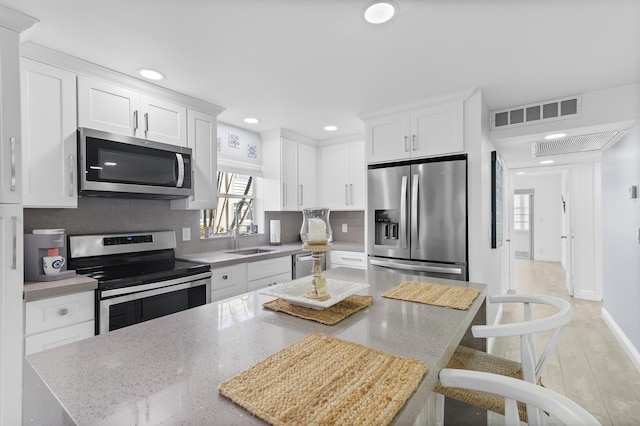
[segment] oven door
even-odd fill
[[[99,314],[96,329],[96,334],[103,334],[124,327],[181,311],[206,304],[211,302],[211,272],[167,281],[111,290],[97,291]]]

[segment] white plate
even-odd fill
[[[311,276],[272,286],[260,291],[261,294],[282,298],[292,304],[320,310],[325,309],[356,293],[369,287],[369,284],[359,283],[339,280],[327,278],[327,288],[330,298],[324,301],[319,301],[305,297],[305,294],[311,291],[313,287],[312,282],[312,277]]]
[[[31,232],[34,234],[64,234],[65,229],[35,229]]]

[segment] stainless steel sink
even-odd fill
[[[227,251],[225,253],[235,254],[242,255],[250,255],[266,253],[272,252],[275,250],[267,249],[255,248],[251,248],[249,249],[243,249],[239,250]]]

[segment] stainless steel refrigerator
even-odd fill
[[[368,169],[368,245],[369,267],[373,269],[389,269],[410,274],[462,280],[468,280],[467,223],[467,162],[466,155],[384,165],[370,165]]]

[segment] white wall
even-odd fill
[[[640,185],[640,124],[638,124],[617,143],[602,154],[602,239],[603,277],[604,285],[603,316],[640,370],[640,310],[638,306],[640,299],[640,242],[635,238],[640,229],[640,199],[629,199],[628,188],[632,185]]]
[[[489,111],[480,91],[476,91],[465,103],[465,149],[468,154],[468,196],[469,228],[469,261],[470,281],[487,284],[487,295],[505,294],[508,288],[508,256],[509,248],[505,241],[501,247],[495,249],[491,249],[491,153],[495,148],[489,136]],[[497,308],[493,305],[487,303],[487,323],[493,323],[499,315]],[[503,231],[506,240],[508,228]],[[505,211],[503,217],[508,218]],[[508,203],[504,203],[505,210]],[[507,188],[509,183],[505,182]]]
[[[541,175],[516,175],[513,180],[513,190],[534,189],[534,224],[533,229],[534,251],[533,256],[534,260],[557,262],[561,261],[562,253],[560,236],[562,231],[561,176],[561,172],[551,174]]]

